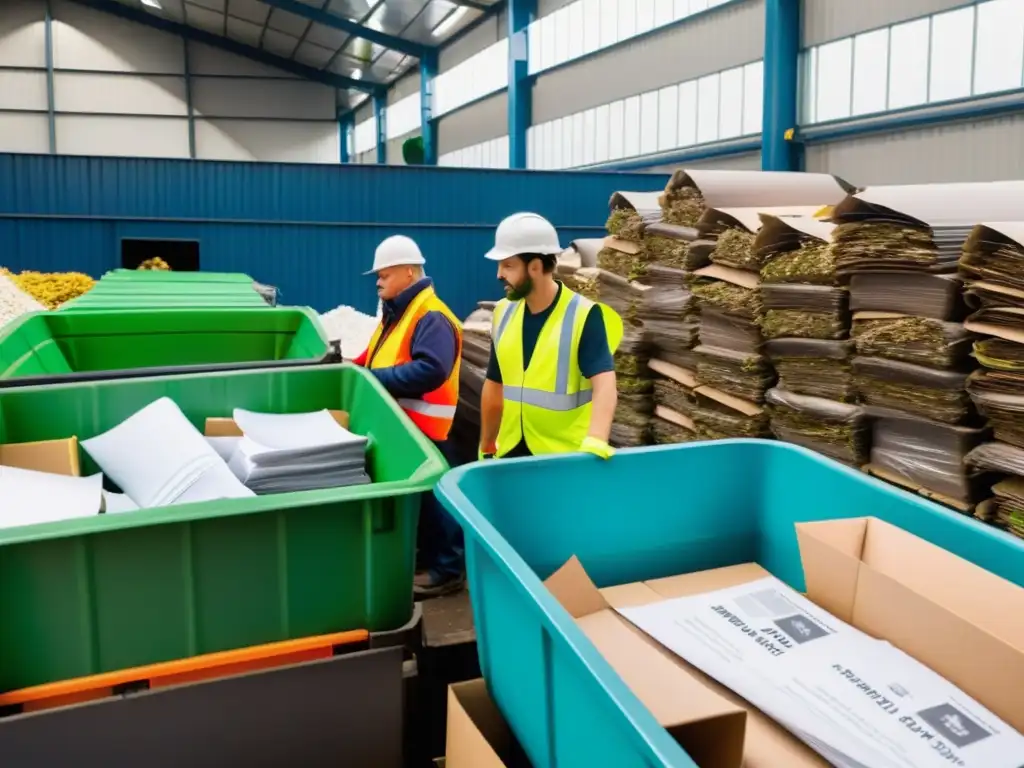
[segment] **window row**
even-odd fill
[[[422,118],[421,111],[421,95],[418,91],[413,94],[402,99],[387,107],[386,130],[388,140],[397,138],[414,131],[419,132]]]
[[[529,26],[529,72],[533,74],[559,65],[731,1],[727,0],[577,0],[551,14],[541,18]]]
[[[564,169],[648,155],[760,133],[762,124],[763,62],[759,61],[750,64],[614,102],[532,127],[528,131],[528,167],[534,169]]]
[[[377,135],[375,118],[372,116],[356,125],[353,132],[353,144],[354,154],[359,154],[373,150],[376,146]]]
[[[507,135],[447,153],[439,158],[438,165],[452,167],[507,169],[509,165],[509,139]]]
[[[816,46],[803,53],[801,123],[812,124],[1020,88],[1024,82],[1024,0],[989,0],[979,3]]]
[[[449,70],[436,76],[434,80],[433,115],[438,117],[454,110],[470,102],[508,87],[508,41],[504,38]]]

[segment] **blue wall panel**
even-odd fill
[[[605,172],[533,172],[381,166],[310,166],[191,161],[0,155],[0,264],[16,270],[81,271],[97,276],[119,265],[121,238],[199,239],[202,269],[214,271],[240,271],[280,288],[286,303],[307,304],[323,311],[346,302],[368,312],[377,306],[372,278],[360,276],[371,264],[374,247],[386,236],[401,232],[419,241],[440,291],[460,317],[469,313],[477,300],[499,295],[494,266],[482,257],[493,241],[494,226],[505,216],[519,210],[533,210],[547,216],[559,229],[565,244],[577,237],[602,236],[609,196],[616,190],[649,191],[664,188],[667,176]]]

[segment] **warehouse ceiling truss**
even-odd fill
[[[381,94],[420,61],[435,56],[440,47],[499,11],[505,0],[73,0],[79,4],[256,61],[310,81],[338,88],[340,110],[352,109],[360,99],[359,94]]]

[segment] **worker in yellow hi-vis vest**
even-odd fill
[[[555,279],[556,256],[562,251],[554,225],[535,213],[517,213],[503,220],[497,228],[494,247],[486,257],[498,263],[498,278],[504,286],[507,298],[499,302],[493,314],[491,356],[482,393],[479,458],[500,458],[583,451],[607,460],[615,451],[608,444],[617,398],[613,354],[624,336],[622,318],[610,308],[582,297]]]

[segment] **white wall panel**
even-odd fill
[[[58,115],[56,119],[56,138],[60,154],[165,158],[189,158],[188,122],[184,119],[176,118]]]
[[[0,109],[27,110],[48,110],[47,82],[45,73],[37,72],[11,71],[0,71]]]
[[[340,163],[340,140],[336,123],[298,122],[277,121],[271,122],[236,120],[196,120],[196,155],[201,159],[245,160],[271,162]]]
[[[335,92],[330,87],[311,82],[272,80],[231,80],[223,78],[194,77],[192,84],[193,103],[196,114],[217,117],[260,118],[290,118],[298,120],[335,120]]]
[[[864,31],[965,5],[964,0],[860,0],[856,2],[849,0],[803,0],[802,18],[803,34],[803,46],[808,47]]]
[[[538,124],[647,91],[653,90],[761,59],[763,55],[765,10],[763,0],[749,1],[727,6],[643,38],[627,41],[612,49],[540,74],[533,87],[533,122]]]
[[[438,156],[460,149],[478,144],[508,134],[507,93],[501,92],[447,116],[440,118],[437,123]]]
[[[3,0],[0,12],[0,66],[35,67],[45,67],[45,28],[44,19],[45,7],[40,0]]]
[[[449,45],[442,48],[439,53],[439,72],[446,72],[497,42],[507,37],[507,15],[502,11],[486,20],[468,33]]]
[[[168,74],[184,74],[183,44],[180,39],[71,2],[53,2],[53,21],[54,66],[59,69],[77,69]]]
[[[49,152],[48,120],[47,115],[0,113],[0,152],[7,152],[45,154]]]
[[[58,73],[54,77],[55,109],[59,112],[72,112],[161,115],[187,117],[186,86],[184,77],[147,77],[132,75],[104,75],[81,73]]]
[[[244,77],[276,77],[294,79],[298,79],[287,73],[229,53],[197,43],[189,43],[189,68],[192,75],[214,75]]]
[[[639,169],[640,172],[659,173],[670,174],[680,168],[692,169],[735,170],[761,170],[761,152],[754,152],[717,158],[711,158]]]
[[[893,184],[1003,180],[1024,178],[1024,114],[986,120],[951,124],[872,135],[822,144],[812,144],[806,147],[806,171],[835,174],[858,186]]]
[[[408,74],[397,80],[393,87],[388,92],[388,105],[393,104],[420,91],[421,78],[418,67],[414,66],[413,70]]]

